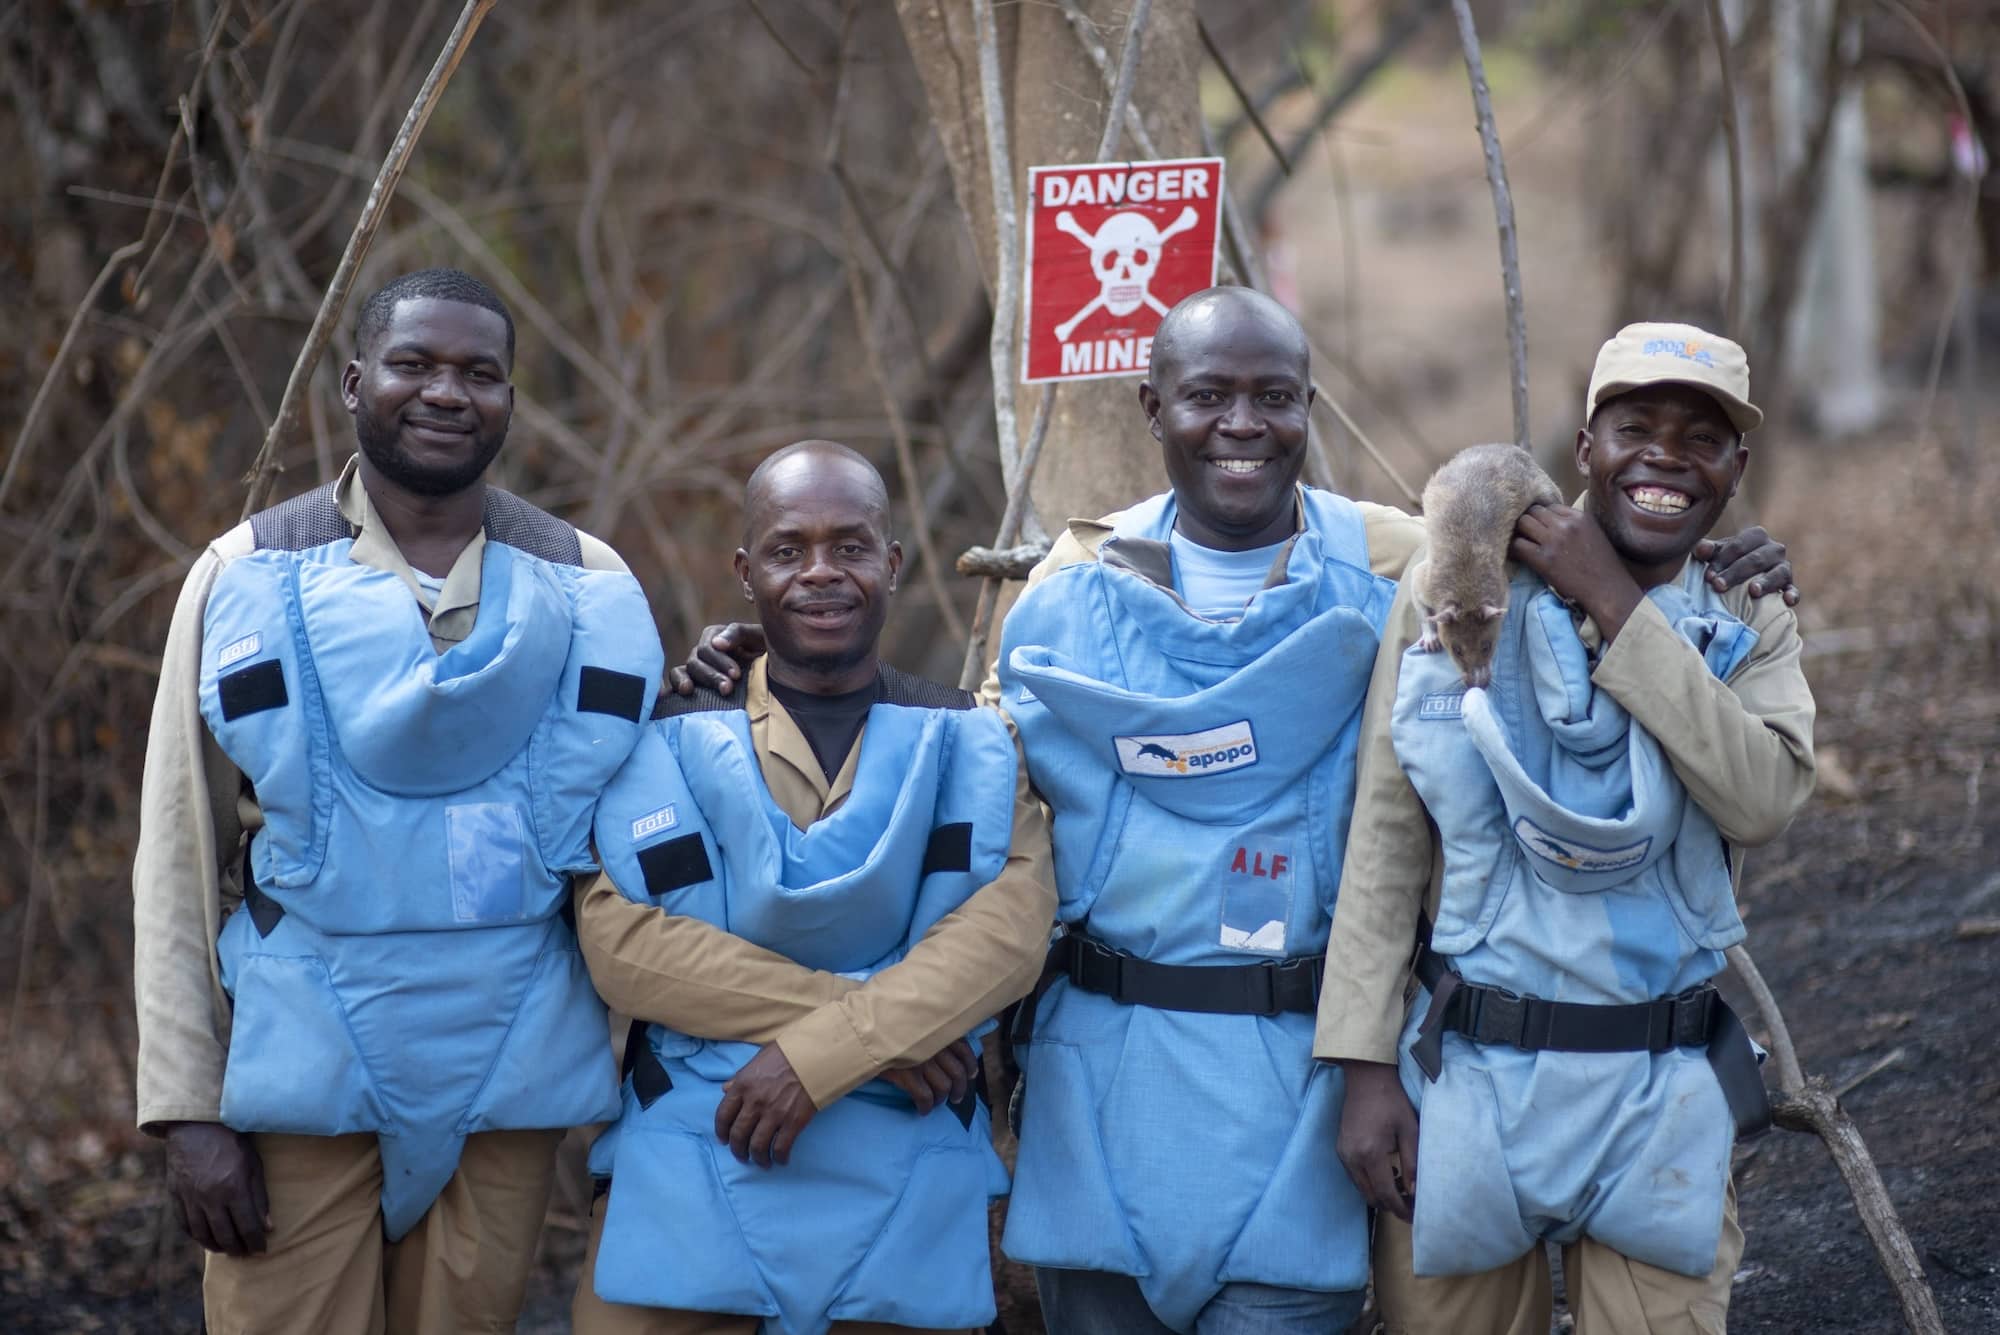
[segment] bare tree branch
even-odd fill
[[[1826,1145],[1854,1199],[1857,1212],[1903,1308],[1905,1322],[1912,1335],[1944,1335],[1941,1319],[1920,1261],[1862,1137],[1825,1077],[1803,1075],[1789,1029],[1766,982],[1744,946],[1730,946],[1726,956],[1763,1017],[1779,1088],[1773,1103],[1774,1124],[1786,1130],[1817,1134]]]
[[[1962,250],[1963,260],[1954,272],[1931,352],[1922,409],[1918,417],[1920,447],[1930,433],[1932,416],[1941,382],[1943,364],[1955,316],[1964,297],[1964,288],[1976,271],[1978,260],[1978,218],[1981,190],[1979,174],[1967,176]],[[1901,0],[1879,0],[1883,7],[1910,29],[1936,64],[1969,133],[1976,133],[1977,122],[1967,92],[1948,54],[1935,37]],[[1975,464],[1977,455],[1969,443],[1976,437],[1968,426],[1964,463]],[[1960,405],[1970,421],[1977,402]]]
[[[1197,16],[1197,31],[1204,48],[1224,77],[1243,110],[1244,116],[1257,132],[1271,154],[1283,176],[1289,178],[1293,173],[1292,161],[1280,146],[1264,121],[1252,97],[1242,85],[1229,63],[1223,55],[1205,23]]]
[[[1023,447],[994,547],[1007,548],[1017,543],[1030,510],[1029,487],[1047,435],[1059,381],[1044,385],[1028,440]],[[1127,21],[1119,68],[1094,160],[1109,161],[1116,155],[1130,101],[1152,0],[1135,0]],[[998,600],[999,580],[990,577],[983,581],[960,679],[961,689],[975,690],[986,671],[986,649]],[[1014,385],[995,381],[995,401],[1011,401]],[[1002,269],[1009,264],[1003,252]],[[986,61],[982,50],[982,76]]]
[[[1011,495],[1018,483],[1021,445],[1014,405],[1016,331],[1021,284],[1021,257],[1012,160],[1009,146],[998,42],[993,15],[993,0],[971,0],[973,13],[992,202],[996,226],[994,308],[989,347],[998,445],[1003,474]]]
[[[247,493],[242,513],[245,518],[261,508],[276,478],[278,451],[295,432],[314,369],[325,351],[361,262],[387,214],[388,203],[410,160],[418,138],[477,29],[496,0],[468,0],[410,110],[373,186],[290,376],[275,419],[246,477]]]
[[[1470,79],[1477,120],[1496,217],[1508,326],[1515,441],[1522,449],[1532,449],[1529,407],[1525,317],[1514,212],[1477,34],[1468,0],[1451,0]]]
[[[1743,337],[1742,326],[1746,257],[1744,202],[1744,170],[1740,127],[1738,122],[1730,34],[1719,0],[1707,0],[1708,23],[1715,46],[1722,87],[1721,121],[1727,150],[1730,196],[1730,266],[1725,305],[1725,331],[1731,339],[1739,340]]]

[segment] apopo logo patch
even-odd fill
[[[1225,772],[1257,764],[1258,755],[1250,722],[1244,720],[1189,734],[1115,736],[1114,740],[1121,769],[1128,774],[1144,777],[1185,778]]]

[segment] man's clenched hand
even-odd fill
[[[1344,1167],[1370,1206],[1409,1221],[1416,1187],[1418,1118],[1403,1090],[1395,1065],[1344,1060],[1345,1090],[1336,1149]]]
[[[962,1100],[979,1076],[979,1058],[967,1040],[959,1039],[918,1066],[883,1071],[883,1078],[910,1096],[919,1114],[928,1114],[937,1106]]]
[[[781,1049],[775,1042],[765,1044],[725,1086],[714,1124],[717,1138],[728,1144],[738,1161],[756,1163],[766,1168],[787,1163],[794,1141],[818,1111]]]
[[[222,1124],[203,1122],[178,1122],[166,1126],[168,1190],[183,1229],[205,1250],[239,1257],[264,1252],[272,1222],[261,1162],[248,1137]]]

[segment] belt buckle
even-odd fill
[[[1281,1013],[1279,994],[1279,972],[1285,965],[1268,961],[1257,967],[1256,974],[1262,987],[1262,994],[1256,1014],[1273,1019]]]
[[[1720,996],[1712,985],[1698,985],[1678,995],[1673,1000],[1670,1039],[1671,1046],[1680,1047],[1704,1046],[1708,1043],[1714,1028],[1715,1004]]]
[[[1286,1012],[1285,985],[1302,975],[1306,976],[1308,996],[1317,1001],[1317,990],[1311,987],[1311,976],[1315,965],[1319,963],[1319,957],[1299,956],[1276,962],[1268,966],[1271,993],[1269,1014],[1274,1016]]]
[[[1065,972],[1069,982],[1075,987],[1082,988],[1086,963],[1091,952],[1101,949],[1095,941],[1086,936],[1078,934],[1067,938],[1075,944],[1068,954]]]
[[[1474,1008],[1468,1028],[1472,1031],[1468,1036],[1480,1042],[1503,1042],[1525,1050],[1527,998],[1504,988],[1486,986],[1472,994]]]

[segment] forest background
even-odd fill
[[[2000,142],[2000,5],[1969,0],[1161,0],[1151,8],[1119,156],[1227,155],[1232,211],[1225,274],[1270,289],[1307,323],[1322,394],[1311,475],[1351,495],[1409,506],[1428,471],[1463,444],[1514,437],[1508,328],[1496,231],[1454,8],[1476,23],[1517,218],[1530,441],[1555,472],[1566,462],[1594,349],[1627,319],[1685,318],[1744,340],[1771,423],[1754,437],[1750,494],[1726,523],[1760,521],[1792,546],[1820,718],[1821,792],[1785,840],[1753,857],[1743,895],[1755,949],[1811,1069],[1827,1074],[1870,1143],[1949,1329],[2000,1323],[2000,1096],[1987,999],[2000,938],[2000,820],[1984,772],[2000,766],[2000,463],[1993,460],[2000,209],[1984,146]],[[193,555],[241,514],[250,470],[378,167],[459,10],[446,0],[18,0],[0,12],[6,200],[0,223],[0,927],[0,1329],[194,1331],[199,1254],[170,1222],[157,1145],[133,1129],[130,871],[148,716],[173,595]],[[357,276],[356,297],[407,268],[456,263],[496,284],[520,326],[516,419],[494,479],[614,543],[644,582],[670,654],[738,609],[728,572],[744,476],[766,451],[809,434],[847,441],[882,465],[910,562],[884,649],[903,668],[955,680],[981,593],[952,560],[995,536],[1041,391],[994,396],[994,292],[1006,290],[969,0],[503,0],[471,39]],[[1884,1331],[1901,1310],[1822,1146],[1775,1133],[1738,1157],[1748,1246],[1732,1316],[1742,1330]],[[1093,159],[1133,0],[998,0],[993,41],[1017,193],[1030,164]],[[1062,389],[1033,486],[1029,536],[1157,489],[1162,476],[1129,380]],[[273,461],[278,497],[334,476],[352,448],[334,379],[352,349],[352,301]],[[580,1246],[578,1201],[554,1204],[524,1329],[560,1329]],[[1012,1267],[1000,1276],[1009,1331],[1037,1330],[1030,1292]]]

